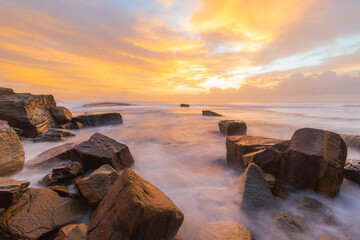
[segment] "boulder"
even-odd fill
[[[360,135],[353,135],[341,134],[340,136],[343,138],[347,146],[348,147],[353,148],[357,150],[360,150]]]
[[[23,194],[18,201],[2,213],[0,220],[0,235],[4,240],[23,239],[35,240],[43,237],[45,240],[47,235],[52,233],[58,229],[81,218],[87,209],[80,202],[74,199],[61,197],[52,190],[40,188],[39,189],[31,188]]]
[[[190,105],[188,104],[180,104],[180,107],[190,107]]]
[[[105,164],[107,165],[103,165],[92,173],[89,177],[78,180],[75,184],[75,188],[79,193],[88,203],[91,207],[96,208],[101,201],[109,190],[119,175],[117,171],[110,166],[111,165]]]
[[[170,240],[174,238],[183,221],[184,217],[182,213],[172,201],[163,193],[157,188],[150,183],[139,176],[130,169],[126,169],[118,178],[103,199],[93,214],[90,221],[88,231],[88,240],[108,239],[129,240],[139,240],[137,239],[150,240],[157,239]]]
[[[54,108],[50,108],[49,110],[55,120],[58,124],[65,124],[71,121],[72,119],[72,113],[67,108],[63,107],[52,107]]]
[[[11,205],[15,203],[26,190],[30,183],[31,182],[23,181],[17,181],[13,179],[10,178],[0,177],[0,209],[3,208],[7,208]]]
[[[35,142],[42,142],[55,141],[59,141],[63,140],[68,137],[73,136],[75,136],[75,134],[72,134],[69,130],[63,129],[57,129],[51,128],[45,133],[43,133],[39,135],[35,138],[32,140]]]
[[[203,110],[202,113],[203,116],[222,116],[222,115],[212,111],[208,110]]]
[[[87,230],[88,228],[86,224],[71,224],[61,228],[56,237],[55,240],[85,240],[87,235]]]
[[[99,133],[95,133],[88,141],[79,144],[74,147],[72,156],[72,160],[81,162],[85,168],[97,168],[105,164],[109,164],[117,170],[121,170],[130,167],[134,164],[134,160],[127,146]]]
[[[71,163],[65,164],[60,166],[53,169],[51,173],[45,176],[41,181],[43,183],[48,186],[52,185],[65,184],[71,183],[75,178],[82,175],[83,173],[83,168],[80,162],[71,162]]]
[[[259,211],[277,209],[277,203],[269,187],[262,171],[257,165],[252,163],[248,167],[245,171],[231,187],[230,190],[235,193],[234,197],[235,201],[239,204],[241,208],[245,213],[252,214]]]
[[[336,222],[335,218],[331,209],[316,199],[308,197],[304,197],[300,202],[297,208],[301,210],[305,213],[304,216],[310,218],[314,220],[328,223],[333,224],[337,223]]]
[[[75,199],[75,195],[70,193],[67,187],[63,185],[54,185],[47,188],[50,189],[56,192],[59,196],[64,197],[74,197]]]
[[[81,122],[84,126],[85,127],[97,126],[110,125],[122,124],[123,123],[122,116],[118,113],[103,113],[105,114],[100,114],[84,115],[78,116],[73,118],[74,121]]]
[[[60,127],[64,129],[73,129],[75,130],[84,128],[84,124],[80,122],[81,121],[75,119],[75,120],[73,119],[72,121],[66,124],[61,125]]]
[[[245,167],[243,160],[243,155],[265,149],[270,146],[283,142],[284,140],[270,138],[255,136],[228,136],[226,142],[227,154],[226,156],[227,166],[234,169],[240,169]]]
[[[0,121],[0,176],[2,176],[13,172],[22,169],[24,165],[25,158],[25,154],[24,149],[16,132],[10,127],[6,121]]]
[[[227,136],[242,135],[246,135],[247,131],[247,126],[245,122],[244,121],[230,120],[220,120],[218,123],[220,132],[225,135]]]
[[[197,239],[200,240],[255,240],[250,231],[245,227],[235,222],[227,221],[222,221],[220,222],[212,222],[204,224],[201,226]]]
[[[57,124],[50,113],[49,109],[55,107],[56,103],[52,95],[34,95],[27,93],[21,93],[19,94],[12,94],[0,95],[0,119],[8,122],[10,126],[22,129],[24,137],[35,137],[40,134],[47,132],[51,128],[57,127]]]
[[[344,170],[344,177],[347,179],[357,183],[360,184],[360,162],[359,160],[349,159],[346,162]]]
[[[305,221],[300,217],[287,212],[281,212],[273,218],[273,223],[278,227],[287,233],[301,233],[307,231],[309,228]]]
[[[339,191],[340,186],[343,180],[344,169],[347,153],[347,148],[345,142],[338,134],[331,132],[318,129],[304,128],[296,131],[292,137],[290,144],[289,151],[284,172],[285,178],[287,182],[299,189],[309,188],[321,193],[329,197],[336,197]]]
[[[0,97],[3,96],[9,95],[13,95],[15,94],[13,90],[14,89],[0,87]]]
[[[273,175],[269,174],[264,174],[266,180],[270,188],[273,195],[282,199],[287,199],[289,194],[288,193],[288,192],[284,190],[278,182],[276,178]]]

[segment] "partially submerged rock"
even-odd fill
[[[118,172],[109,165],[105,164],[107,165],[103,165],[92,173],[89,177],[78,180],[75,184],[76,189],[79,193],[87,202],[91,207],[96,208],[101,201],[109,190],[119,175]]]
[[[227,136],[242,135],[246,135],[247,131],[247,126],[245,122],[244,121],[232,120],[220,120],[218,123],[220,132],[225,135]]]
[[[10,127],[6,121],[0,121],[0,176],[2,176],[13,172],[22,169],[24,165],[25,158],[25,154],[24,149],[16,132]]]
[[[264,174],[266,180],[271,191],[273,195],[282,199],[287,199],[288,197],[288,192],[279,184],[277,180],[273,175],[269,174]]]
[[[349,159],[346,162],[344,170],[344,176],[345,178],[357,183],[360,184],[360,162],[359,160]]]
[[[0,177],[0,209],[3,208],[7,208],[11,205],[15,203],[26,190],[30,183],[31,182],[23,181],[18,181],[10,178]]]
[[[65,124],[71,121],[72,119],[72,114],[69,109],[68,109],[64,107],[54,107],[49,109],[53,117],[58,124]]]
[[[129,240],[135,240],[142,239],[146,240],[161,239],[169,240],[174,238],[183,221],[184,217],[182,213],[168,197],[157,188],[150,183],[139,176],[129,169],[126,169],[119,177],[96,209],[91,218],[88,231],[88,240],[108,239]]]
[[[287,212],[280,212],[278,215],[273,218],[273,223],[275,224],[286,233],[302,233],[308,230],[309,228],[305,221],[300,217]]]
[[[343,138],[347,146],[348,147],[353,148],[357,150],[359,150],[360,148],[360,135],[355,135],[341,134],[340,136]]]
[[[85,240],[87,235],[87,230],[88,228],[86,224],[71,224],[61,228],[56,237],[55,240]]]
[[[235,222],[227,221],[223,221],[221,222],[213,222],[207,223],[201,226],[197,239],[200,240],[253,240],[255,239],[247,228]]]
[[[23,239],[35,240],[45,236],[62,227],[77,220],[82,217],[86,210],[80,202],[74,199],[61,197],[52,190],[40,188],[40,189],[31,188],[24,193],[16,203],[9,207],[6,211],[2,213],[0,220],[0,235],[4,240]]]
[[[308,197],[304,197],[300,202],[298,206],[298,209],[302,210],[308,214],[304,215],[314,220],[335,224],[336,222],[335,218],[331,209],[324,204],[319,201],[319,200],[312,198]]]
[[[190,107],[190,105],[188,104],[180,104],[180,107]]]
[[[122,124],[123,122],[121,115],[118,113],[103,113],[105,114],[100,114],[84,115],[78,116],[73,118],[73,121],[77,121],[82,123],[85,127],[96,126],[111,125]]]
[[[117,170],[121,170],[130,167],[134,164],[134,160],[127,146],[99,133],[95,133],[89,140],[78,145],[74,147],[72,156],[72,160],[81,162],[85,168],[97,168],[105,164],[109,164]]]
[[[72,163],[64,164],[53,169],[52,172],[44,177],[41,182],[48,186],[53,185],[62,184],[66,184],[70,183],[77,177],[82,175],[83,173],[83,168],[81,164],[82,163],[76,162],[70,162]]]
[[[222,116],[222,115],[212,111],[208,110],[202,110],[202,115],[205,116]]]
[[[43,133],[39,135],[35,138],[32,140],[35,142],[42,142],[55,141],[59,141],[63,140],[68,137],[72,136],[76,136],[68,130],[64,129],[57,129],[51,128],[45,133]]]

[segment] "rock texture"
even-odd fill
[[[203,110],[202,113],[203,116],[222,116],[222,115],[212,111],[208,110]]]
[[[42,142],[55,141],[59,141],[63,140],[68,137],[72,136],[76,136],[69,131],[70,130],[61,129],[57,129],[51,128],[45,133],[38,135],[37,137],[32,140],[35,142]]]
[[[244,121],[230,120],[222,120],[218,122],[219,127],[219,131],[223,134],[227,136],[233,136],[238,135],[238,136],[247,134],[247,126],[245,122]]]
[[[183,221],[184,217],[182,213],[168,197],[157,188],[150,183],[139,176],[129,169],[126,169],[119,177],[96,209],[91,218],[88,231],[88,240],[96,240],[100,239],[105,240],[110,239],[125,240],[152,240],[157,239],[170,240],[174,238]]]
[[[275,223],[279,228],[288,233],[295,233],[304,232],[309,229],[309,228],[305,221],[300,217],[287,212],[281,212],[273,218],[273,223]]]
[[[269,187],[261,169],[257,165],[252,163],[248,167],[235,183],[231,186],[231,190],[238,195],[234,197],[244,212],[251,214],[258,211],[265,210],[271,210],[277,208],[277,203]]]
[[[16,132],[10,127],[6,121],[0,121],[0,176],[2,176],[11,173],[20,169],[22,169],[25,160],[25,156],[24,149]],[[0,115],[1,117],[1,112]]]
[[[360,161],[358,160],[348,159],[345,165],[344,172],[344,176],[345,178],[355,182],[359,184],[360,184]]]
[[[296,131],[292,137],[290,144],[289,153],[284,171],[285,179],[292,185],[299,189],[309,188],[331,197],[336,197],[343,179],[344,169],[347,153],[347,148],[345,142],[338,134],[331,132],[318,129],[304,128]]]
[[[197,239],[200,240],[255,240],[250,231],[245,227],[235,222],[228,221],[224,221],[222,222],[213,222],[207,223],[201,226]]]
[[[56,237],[55,240],[86,240],[87,232],[87,228],[88,228],[86,224],[71,224],[61,228]]]
[[[67,187],[63,185],[54,185],[47,188],[50,189],[56,192],[59,196],[64,197],[75,197],[74,195],[70,193]]]
[[[9,178],[0,177],[0,209],[3,208],[7,208],[18,200],[22,194],[26,191],[28,186],[29,186],[30,182],[24,181],[17,181],[13,179]]]
[[[134,164],[134,160],[130,152],[129,148],[125,145],[118,142],[108,137],[98,133],[94,133],[89,140],[78,145],[74,147],[72,156],[72,160],[81,162],[85,168],[97,168],[105,164],[109,164],[117,170],[121,170],[130,167]]]
[[[359,150],[360,148],[360,135],[353,135],[341,134],[340,136],[343,138],[347,146],[348,147],[353,148],[357,150]]]
[[[65,124],[71,121],[72,119],[72,114],[69,109],[68,109],[64,107],[54,107],[49,109],[53,117],[58,124]]]
[[[288,198],[288,194],[285,189],[283,189],[281,185],[278,182],[274,176],[270,174],[264,174],[266,180],[270,188],[273,195],[282,199],[286,199]]]
[[[41,237],[45,238],[48,234],[62,227],[79,219],[85,211],[81,203],[74,199],[61,197],[56,193],[49,189],[37,189],[31,188],[23,194],[17,202],[2,213],[0,220],[0,235],[4,240],[23,239],[33,240],[38,239]]]
[[[312,219],[315,220],[328,223],[332,223],[332,224],[336,223],[336,222],[335,218],[331,209],[324,204],[319,201],[319,200],[312,198],[308,197],[304,197],[300,202],[298,206],[298,209],[303,210],[303,212],[305,212],[304,216]]]
[[[96,208],[101,201],[109,190],[119,175],[118,172],[109,165],[105,164],[93,172],[89,177],[78,180],[75,185],[76,189],[79,193],[88,203],[91,207]]]
[[[22,129],[24,137],[34,137],[49,130],[50,128],[57,127],[57,124],[53,118],[49,110],[57,105],[52,95],[33,95],[28,93],[12,94],[6,94],[0,95],[0,119],[8,122],[10,126]]]
[[[47,175],[42,179],[42,183],[43,183],[48,186],[52,185],[63,184],[68,184],[72,182],[75,178],[82,175],[83,173],[83,168],[80,162],[73,162],[71,163],[65,164],[60,166],[53,169],[51,173]]]
[[[84,115],[78,116],[73,118],[73,121],[77,121],[82,123],[85,127],[97,126],[110,125],[122,124],[123,122],[121,115],[118,113],[106,113],[102,114]]]

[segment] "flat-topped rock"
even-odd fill
[[[68,137],[75,136],[71,131],[64,129],[57,129],[51,128],[45,133],[43,133],[39,135],[35,138],[32,140],[35,142],[52,142],[61,141]]]
[[[190,105],[188,104],[180,104],[180,107],[190,107]]]
[[[218,123],[220,132],[225,135],[228,136],[242,135],[246,135],[247,131],[247,126],[245,122],[244,121],[236,120],[220,120]]]
[[[207,110],[202,110],[202,115],[205,116],[222,116],[222,115],[217,113],[213,111]]]
[[[52,185],[63,184],[68,184],[72,182],[77,177],[82,175],[83,173],[83,168],[81,164],[82,163],[76,162],[70,162],[72,163],[64,164],[53,169],[51,173],[45,176],[41,181],[43,183],[48,186]]]
[[[347,179],[357,183],[360,184],[360,160],[348,159],[346,162],[344,170],[344,177]]]
[[[69,109],[68,109],[64,107],[58,106],[60,107],[54,107],[49,109],[50,112],[55,120],[58,124],[65,124],[71,121],[72,119],[72,114]]]
[[[97,126],[112,125],[122,124],[123,122],[121,115],[118,113],[106,113],[102,114],[98,114],[84,115],[78,116],[73,118],[73,121],[77,121],[82,123],[84,126],[85,127]]]
[[[29,186],[30,182],[24,181],[18,181],[10,178],[0,177],[0,209],[3,208],[7,208],[18,200],[22,194],[26,191],[28,186]]]
[[[0,176],[6,175],[21,169],[23,168],[25,159],[25,154],[24,149],[18,135],[16,133],[13,128],[10,127],[6,121],[0,121]]]
[[[153,185],[129,169],[126,169],[117,179],[94,212],[89,223],[88,234],[88,240],[108,239],[129,240],[150,240],[159,239],[170,240],[174,238],[178,231],[183,221],[184,217],[182,213],[177,207],[166,195]]]
[[[250,231],[245,227],[235,222],[227,221],[223,221],[221,222],[213,222],[207,223],[202,225],[198,234],[197,240],[255,240]]]
[[[55,240],[85,240],[87,235],[87,230],[88,228],[86,224],[70,224],[66,226],[62,228],[61,228],[56,237]]]
[[[11,95],[15,94],[13,89],[0,87],[0,96]]]

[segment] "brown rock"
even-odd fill
[[[244,121],[228,120],[222,120],[218,122],[219,128],[219,129],[221,133],[227,136],[242,135],[246,135],[247,130],[247,126],[245,122]]]
[[[7,208],[11,205],[15,203],[26,190],[30,183],[31,182],[23,181],[17,181],[13,179],[2,177],[0,177],[0,209],[3,208]]]
[[[0,96],[11,95],[15,94],[13,90],[14,89],[0,87]]]
[[[282,199],[287,199],[288,197],[288,192],[283,189],[274,176],[270,174],[264,174],[266,180],[270,188],[273,195]]]
[[[203,116],[222,116],[222,115],[212,111],[208,110],[203,110],[202,113]]]
[[[317,240],[335,240],[329,236],[325,235],[323,236],[319,236],[321,237],[317,238]]]
[[[50,189],[56,192],[59,196],[64,197],[73,197],[75,196],[71,194],[66,186],[62,185],[54,185],[47,188]]]
[[[24,165],[25,157],[24,149],[16,132],[10,127],[6,121],[0,121],[0,176],[8,174],[18,170],[22,169]]]
[[[129,169],[126,169],[119,177],[96,209],[91,218],[89,225],[88,236],[88,240],[102,239],[135,240],[141,239],[146,240],[162,239],[167,240],[174,238],[183,221],[184,217],[182,213],[168,197],[157,188],[150,183],[139,176]]]
[[[89,177],[78,180],[75,184],[76,189],[79,193],[88,203],[91,207],[96,208],[101,201],[109,190],[119,175],[118,172],[109,165],[105,164],[107,165],[103,165],[92,173]]]
[[[336,197],[343,179],[344,167],[347,154],[347,148],[345,142],[338,134],[331,132],[318,129],[304,128],[296,131],[293,136],[290,143],[289,153],[284,171],[286,180],[292,185],[299,189],[309,188],[331,197]]]
[[[304,197],[300,202],[297,208],[306,212],[305,217],[308,217],[314,220],[315,220],[332,224],[335,224],[336,222],[335,218],[331,209],[316,199],[308,197]]]
[[[65,124],[71,121],[72,119],[72,113],[67,108],[63,107],[54,107],[49,109],[53,117],[58,124]]]
[[[82,129],[84,126],[85,125],[78,120],[74,120],[74,118],[71,122],[60,126],[65,129]]]
[[[235,222],[225,221],[221,222],[213,222],[207,223],[201,226],[197,239],[200,240],[255,240],[251,233],[248,229],[241,225]]]
[[[340,136],[343,138],[347,146],[348,147],[353,148],[357,150],[359,150],[360,148],[360,135],[353,135],[341,134]]]
[[[98,133],[95,133],[89,140],[80,144],[75,146],[73,150],[72,159],[74,161],[80,161],[85,168],[97,168],[105,164],[109,164],[117,170],[121,170],[130,167],[134,164],[134,160],[130,152],[129,148],[125,145],[118,142],[108,137]]]
[[[0,220],[0,234],[4,240],[23,239],[35,240],[45,236],[60,228],[81,218],[85,211],[83,204],[76,200],[69,198],[63,198],[53,191],[49,189],[37,189],[31,188],[23,194],[17,202],[2,213]]]
[[[121,115],[118,113],[105,113],[103,114],[84,115],[78,116],[73,118],[73,121],[81,122],[85,127],[97,126],[110,125],[122,124],[123,122]]]
[[[70,162],[72,163],[64,164],[53,169],[52,172],[44,177],[41,182],[48,186],[52,185],[65,184],[71,183],[75,178],[82,175],[83,173],[83,168],[81,164],[82,163],[76,162]]]
[[[243,155],[265,149],[270,146],[283,142],[284,140],[269,138],[254,136],[228,136],[226,143],[227,153],[226,158],[227,162],[227,166],[232,168],[237,169],[245,167],[243,160]]]
[[[57,129],[51,128],[45,133],[43,133],[39,135],[35,138],[32,140],[35,142],[42,142],[57,141],[61,141],[68,137],[73,136],[75,136],[75,134],[72,134],[69,130],[61,129]]]
[[[359,160],[349,159],[346,162],[344,170],[344,177],[347,179],[357,183],[360,184],[360,162]]]
[[[188,104],[180,104],[180,107],[190,107],[190,105]]]
[[[71,224],[61,228],[56,237],[55,240],[86,240],[88,226],[85,224]]]
[[[274,217],[273,222],[274,223],[281,229],[287,233],[296,233],[303,232],[307,231],[309,227],[308,226],[304,220],[300,217],[287,212],[281,212],[276,216]]]

